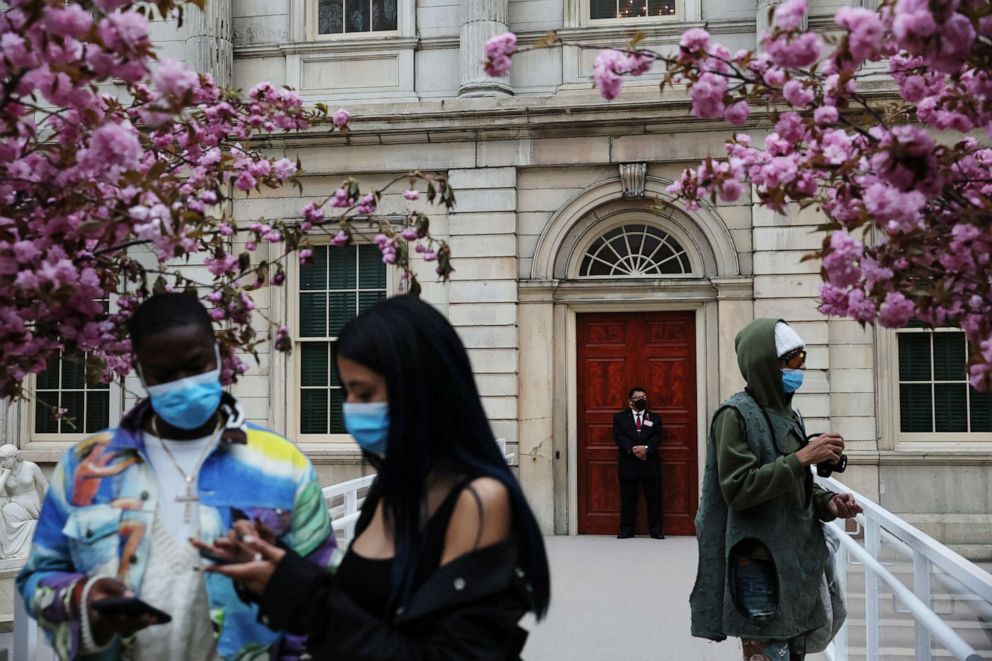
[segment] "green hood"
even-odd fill
[[[790,415],[792,396],[785,393],[781,380],[781,375],[775,341],[775,325],[781,320],[770,318],[759,318],[749,324],[736,335],[735,347],[741,372],[747,383],[747,390],[758,403],[765,407]]]

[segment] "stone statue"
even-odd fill
[[[37,464],[24,460],[14,445],[7,444],[0,446],[0,558],[5,559],[23,557],[27,557],[47,485],[47,481]]]

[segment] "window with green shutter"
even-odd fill
[[[45,370],[37,375],[35,382],[35,398],[32,436],[47,434],[58,435],[91,434],[110,427],[110,387],[106,384],[88,384],[85,377],[85,356],[59,356],[51,359]]]
[[[387,272],[378,248],[369,244],[343,247],[316,246],[312,263],[300,266],[298,310],[298,333],[299,434],[321,435],[346,433],[341,412],[344,394],[335,369],[335,344],[341,328],[359,313],[387,296]]]
[[[967,346],[963,333],[958,331],[926,331],[917,327],[898,332],[899,421],[901,433],[923,433],[952,434],[992,432],[992,395],[976,391],[970,386],[967,377]]]

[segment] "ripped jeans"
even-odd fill
[[[759,624],[766,622],[775,614],[778,606],[778,584],[774,563],[765,560],[737,559],[734,575],[736,593],[739,604],[753,621]],[[805,655],[802,650],[797,650],[791,640],[742,640],[743,648],[743,658],[747,661],[801,661]]]

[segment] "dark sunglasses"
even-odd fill
[[[807,354],[806,350],[798,350],[781,357],[781,360],[785,361],[786,365],[791,369],[797,369],[804,365]]]

